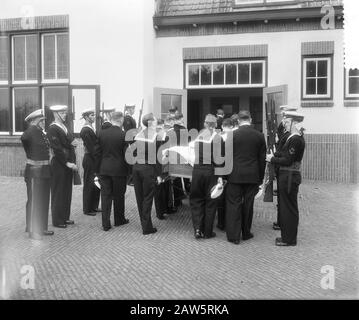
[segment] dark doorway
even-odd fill
[[[189,99],[191,100],[188,100],[187,115],[187,125],[188,129],[190,129],[194,128],[200,131],[200,127],[202,123],[200,119],[201,115],[202,100],[193,99]]]
[[[211,100],[211,113],[215,115],[217,111],[219,108],[223,109],[225,116],[224,115],[225,118],[229,117],[235,113],[238,113],[239,109],[239,102],[240,98],[238,97],[212,97]]]
[[[262,128],[263,122],[263,118],[262,97],[254,96],[256,97],[250,97],[249,100],[249,109],[252,119],[252,123],[255,129],[256,129],[261,132],[262,132],[263,126]]]

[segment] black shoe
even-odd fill
[[[279,225],[277,222],[273,222],[273,224],[272,228],[275,230],[280,230],[280,226]]]
[[[251,233],[249,233],[249,235],[244,236],[243,234],[242,239],[245,240],[243,241],[248,240],[254,237],[255,236]]]
[[[160,220],[165,220],[166,219],[164,215],[163,214],[155,216]]]
[[[42,236],[39,234],[30,232],[29,235],[30,238],[36,240],[42,240]]]
[[[97,212],[101,212],[103,211],[99,208],[95,208],[97,209],[93,209],[92,212],[94,212],[99,213]]]
[[[226,228],[222,225],[217,224],[217,226],[216,227],[221,230],[224,231],[225,229]]]
[[[228,241],[234,244],[239,245],[240,241],[241,240],[229,240],[228,238]]]
[[[96,212],[84,212],[85,215],[94,216],[96,216]]]
[[[173,214],[177,212],[177,208],[175,207],[171,207],[167,209],[167,214]]]
[[[198,229],[196,229],[194,235],[196,239],[204,238],[204,236],[202,232]]]
[[[107,227],[103,227],[104,232],[105,231],[109,231],[111,228],[111,226]]]
[[[65,224],[60,224],[58,225],[53,225],[54,227],[61,228],[67,228],[67,225]]]
[[[275,243],[276,246],[296,246],[297,243],[295,242],[291,243],[287,243],[282,241],[282,238],[276,238]]]
[[[157,229],[155,228],[153,228],[147,231],[143,231],[143,235],[147,235],[152,234],[157,232]]]
[[[73,225],[74,223],[74,221],[72,220],[67,220],[66,219],[65,224],[69,225]]]
[[[116,225],[114,226],[119,226],[124,225],[129,223],[129,219],[124,219],[122,222],[114,224]]]
[[[47,236],[51,236],[54,235],[54,231],[53,231],[45,230],[47,231],[43,231],[43,235]]]
[[[213,232],[209,235],[204,235],[204,238],[207,239],[213,238],[216,237],[216,233],[214,232]]]

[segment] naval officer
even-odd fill
[[[25,130],[21,137],[22,144],[26,154],[26,164],[24,176],[27,188],[26,219],[26,230],[29,234],[30,238],[40,240],[43,235],[53,235],[54,232],[48,230],[48,216],[50,196],[50,184],[51,178],[49,142],[44,131],[45,125],[45,118],[42,109],[38,109],[27,116],[24,120],[29,123],[29,127]]]
[[[52,220],[53,226],[60,228],[66,228],[67,225],[74,224],[74,220],[70,220],[72,193],[73,177],[74,171],[78,170],[76,163],[76,158],[74,146],[74,139],[65,124],[67,116],[68,108],[66,105],[54,105],[49,108],[53,112],[54,120],[50,125],[48,129],[48,137],[51,149],[54,155],[51,161],[52,174],[51,189],[51,202]]]
[[[280,152],[276,152],[275,154],[270,154],[266,156],[266,161],[279,166],[278,190],[280,198],[279,215],[281,237],[276,239],[275,244],[278,246],[295,246],[297,243],[297,234],[299,219],[298,201],[297,199],[300,183],[301,185],[301,163],[303,156],[305,147],[305,143],[300,126],[300,124],[303,120],[304,116],[294,111],[288,111],[284,113],[284,127],[290,134],[286,140]]]
[[[95,146],[97,142],[97,136],[93,125],[95,121],[95,110],[91,109],[87,109],[82,112],[82,118],[86,121],[80,132],[80,136],[83,141],[84,149],[84,155],[82,164],[84,172],[83,183],[83,213],[86,215],[95,216],[98,211],[99,211],[98,207],[99,203],[100,191],[94,184],[95,174]]]

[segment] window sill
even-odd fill
[[[332,107],[334,106],[334,102],[332,101],[324,101],[320,100],[322,101],[301,101],[301,106],[302,108],[313,107]]]
[[[4,135],[0,134],[0,146],[20,146],[22,144],[20,138],[20,136],[14,136]]]
[[[355,100],[344,100],[344,107],[359,107],[359,99]]]

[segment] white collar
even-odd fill
[[[64,131],[66,135],[68,134],[68,130],[64,124],[60,124],[56,122],[52,122],[51,125],[56,125]]]
[[[238,125],[240,126],[249,126],[252,124],[249,122],[244,122],[240,124]]]
[[[147,138],[147,139],[143,136],[145,135],[139,136],[144,133],[144,131],[148,128],[144,129],[143,129],[136,135],[134,140],[137,141],[151,142],[153,143],[156,139],[157,135],[156,131],[152,138]]]
[[[209,140],[205,140],[201,139],[201,140],[198,138],[203,137],[201,134],[201,132],[198,136],[195,140],[195,141],[200,142],[206,143],[210,143],[214,140],[213,139],[217,133],[218,132],[214,131]]]
[[[95,130],[91,125],[87,124],[86,124],[82,127],[87,127],[91,129],[95,132]]]

